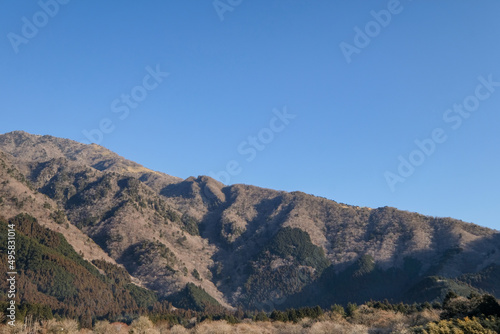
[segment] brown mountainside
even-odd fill
[[[436,218],[386,207],[375,209],[352,206],[298,192],[289,193],[245,185],[226,186],[206,176],[184,180],[148,169],[97,145],[86,145],[65,139],[14,132],[0,135],[0,156],[5,166],[0,172],[0,196],[5,200],[0,206],[0,214],[8,219],[19,212],[29,212],[49,228],[61,231],[72,245],[88,259],[100,258],[121,264],[143,285],[166,296],[180,290],[190,281],[200,286],[225,306],[244,306],[255,308],[285,306],[288,300],[295,302],[300,293],[312,289],[333,289],[322,283],[329,277],[334,277],[348,289],[348,280],[340,279],[349,273],[355,277],[397,277],[399,290],[387,297],[403,300],[406,292],[428,276],[455,279],[468,273],[478,273],[500,264],[500,239],[497,231],[449,218]],[[366,291],[383,290],[376,279],[367,280]],[[355,301],[376,296],[366,292],[352,297]],[[332,299],[320,302],[333,304],[341,295],[325,293]],[[53,222],[57,211],[67,225]],[[14,197],[23,202],[23,207],[10,200]],[[429,299],[440,296],[429,294]]]

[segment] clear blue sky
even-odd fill
[[[85,141],[84,131],[98,128],[103,119],[106,132],[98,143],[149,168],[184,178],[224,171],[232,160],[231,172],[238,172],[227,181],[290,191],[298,190],[349,204],[372,207],[389,206],[435,216],[448,216],[499,229],[498,206],[500,195],[500,86],[479,87],[478,77],[500,81],[500,2],[492,0],[476,1],[376,1],[300,1],[220,0],[218,13],[211,1],[70,1],[56,9],[52,0],[44,0],[46,15],[39,2],[5,0],[0,11],[0,85],[1,110],[0,133],[18,130]],[[423,162],[414,140],[431,139],[433,130],[441,128],[445,138]],[[399,156],[408,159],[419,164],[411,173],[398,174]],[[472,111],[467,118],[449,108],[466,102]],[[296,116],[285,123],[274,119],[274,112],[284,110]],[[147,72],[160,70],[159,85]],[[369,42],[356,32],[369,30]],[[386,181],[387,171],[392,173],[393,189]],[[371,12],[381,13],[377,24]],[[137,102],[125,99],[133,92]],[[255,136],[257,141],[252,144],[247,136]]]

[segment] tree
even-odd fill
[[[349,303],[347,305],[346,314],[348,317],[352,317],[354,315],[358,308],[358,306],[357,304]]]
[[[90,312],[91,311],[87,309],[84,315],[80,316],[80,318],[79,320],[81,328],[87,328],[91,329],[92,327],[92,316]]]
[[[500,316],[500,305],[494,297],[490,295],[483,295],[480,303],[475,311],[480,314],[484,315],[485,316]]]
[[[346,314],[345,310],[343,306],[338,304],[335,304],[331,306],[331,312],[336,313],[344,317],[346,316]]]
[[[268,321],[269,319],[267,315],[265,314],[267,313],[265,313],[261,311],[262,312],[257,313],[257,315],[255,317],[255,321]]]

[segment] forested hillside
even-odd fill
[[[24,258],[23,284],[34,291],[32,303],[39,302],[69,314],[89,305],[91,299],[97,296],[114,300],[111,307],[95,304],[95,316],[118,315],[150,307],[157,299],[201,311],[216,308],[272,311],[320,305],[326,309],[334,304],[362,303],[372,300],[388,300],[395,303],[442,302],[450,289],[462,296],[487,292],[499,297],[498,273],[500,266],[500,236],[497,231],[450,218],[431,217],[387,207],[373,209],[348,205],[298,192],[290,193],[246,185],[225,185],[206,176],[181,179],[148,169],[95,144],[87,145],[64,139],[13,132],[0,136],[0,214],[4,223],[12,219],[19,220],[20,247],[30,246],[32,258]],[[34,273],[35,267],[52,274],[55,282],[49,283]],[[63,239],[53,249],[45,243]],[[22,228],[28,224],[34,228],[29,231]],[[75,276],[84,280],[76,285]]]

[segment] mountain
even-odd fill
[[[46,319],[50,319],[53,311],[62,316],[73,318],[79,316],[82,322],[91,322],[91,316],[99,317],[120,318],[127,314],[131,314],[146,310],[158,300],[153,292],[135,285],[131,282],[130,277],[123,268],[108,262],[95,260],[92,264],[81,257],[61,234],[50,230],[38,224],[37,219],[27,214],[20,214],[6,221],[0,218],[0,231],[3,236],[7,234],[8,226],[15,226],[16,234],[16,268],[19,273],[16,283],[18,290],[18,297],[25,310],[32,310],[37,309],[37,313]],[[3,242],[0,248],[2,252],[1,265],[5,272],[12,270],[7,270],[7,246]],[[3,291],[8,291],[7,281],[3,280],[1,284]],[[2,299],[7,298],[3,294]]]
[[[450,289],[463,295],[473,292],[489,292],[499,297],[498,273],[500,269],[500,235],[497,231],[449,218],[431,217],[387,207],[374,209],[348,205],[298,192],[283,192],[246,185],[225,185],[207,176],[191,177],[184,180],[148,169],[95,144],[87,145],[65,139],[16,131],[0,136],[0,214],[5,222],[21,214],[29,214],[42,226],[61,234],[81,257],[106,276],[105,272],[95,264],[107,263],[123,270],[133,286],[153,290],[160,299],[166,298],[179,308],[194,305],[201,310],[207,305],[221,305],[228,308],[243,307],[249,309],[281,309],[292,306],[343,304],[386,299],[396,302],[440,301]]]

